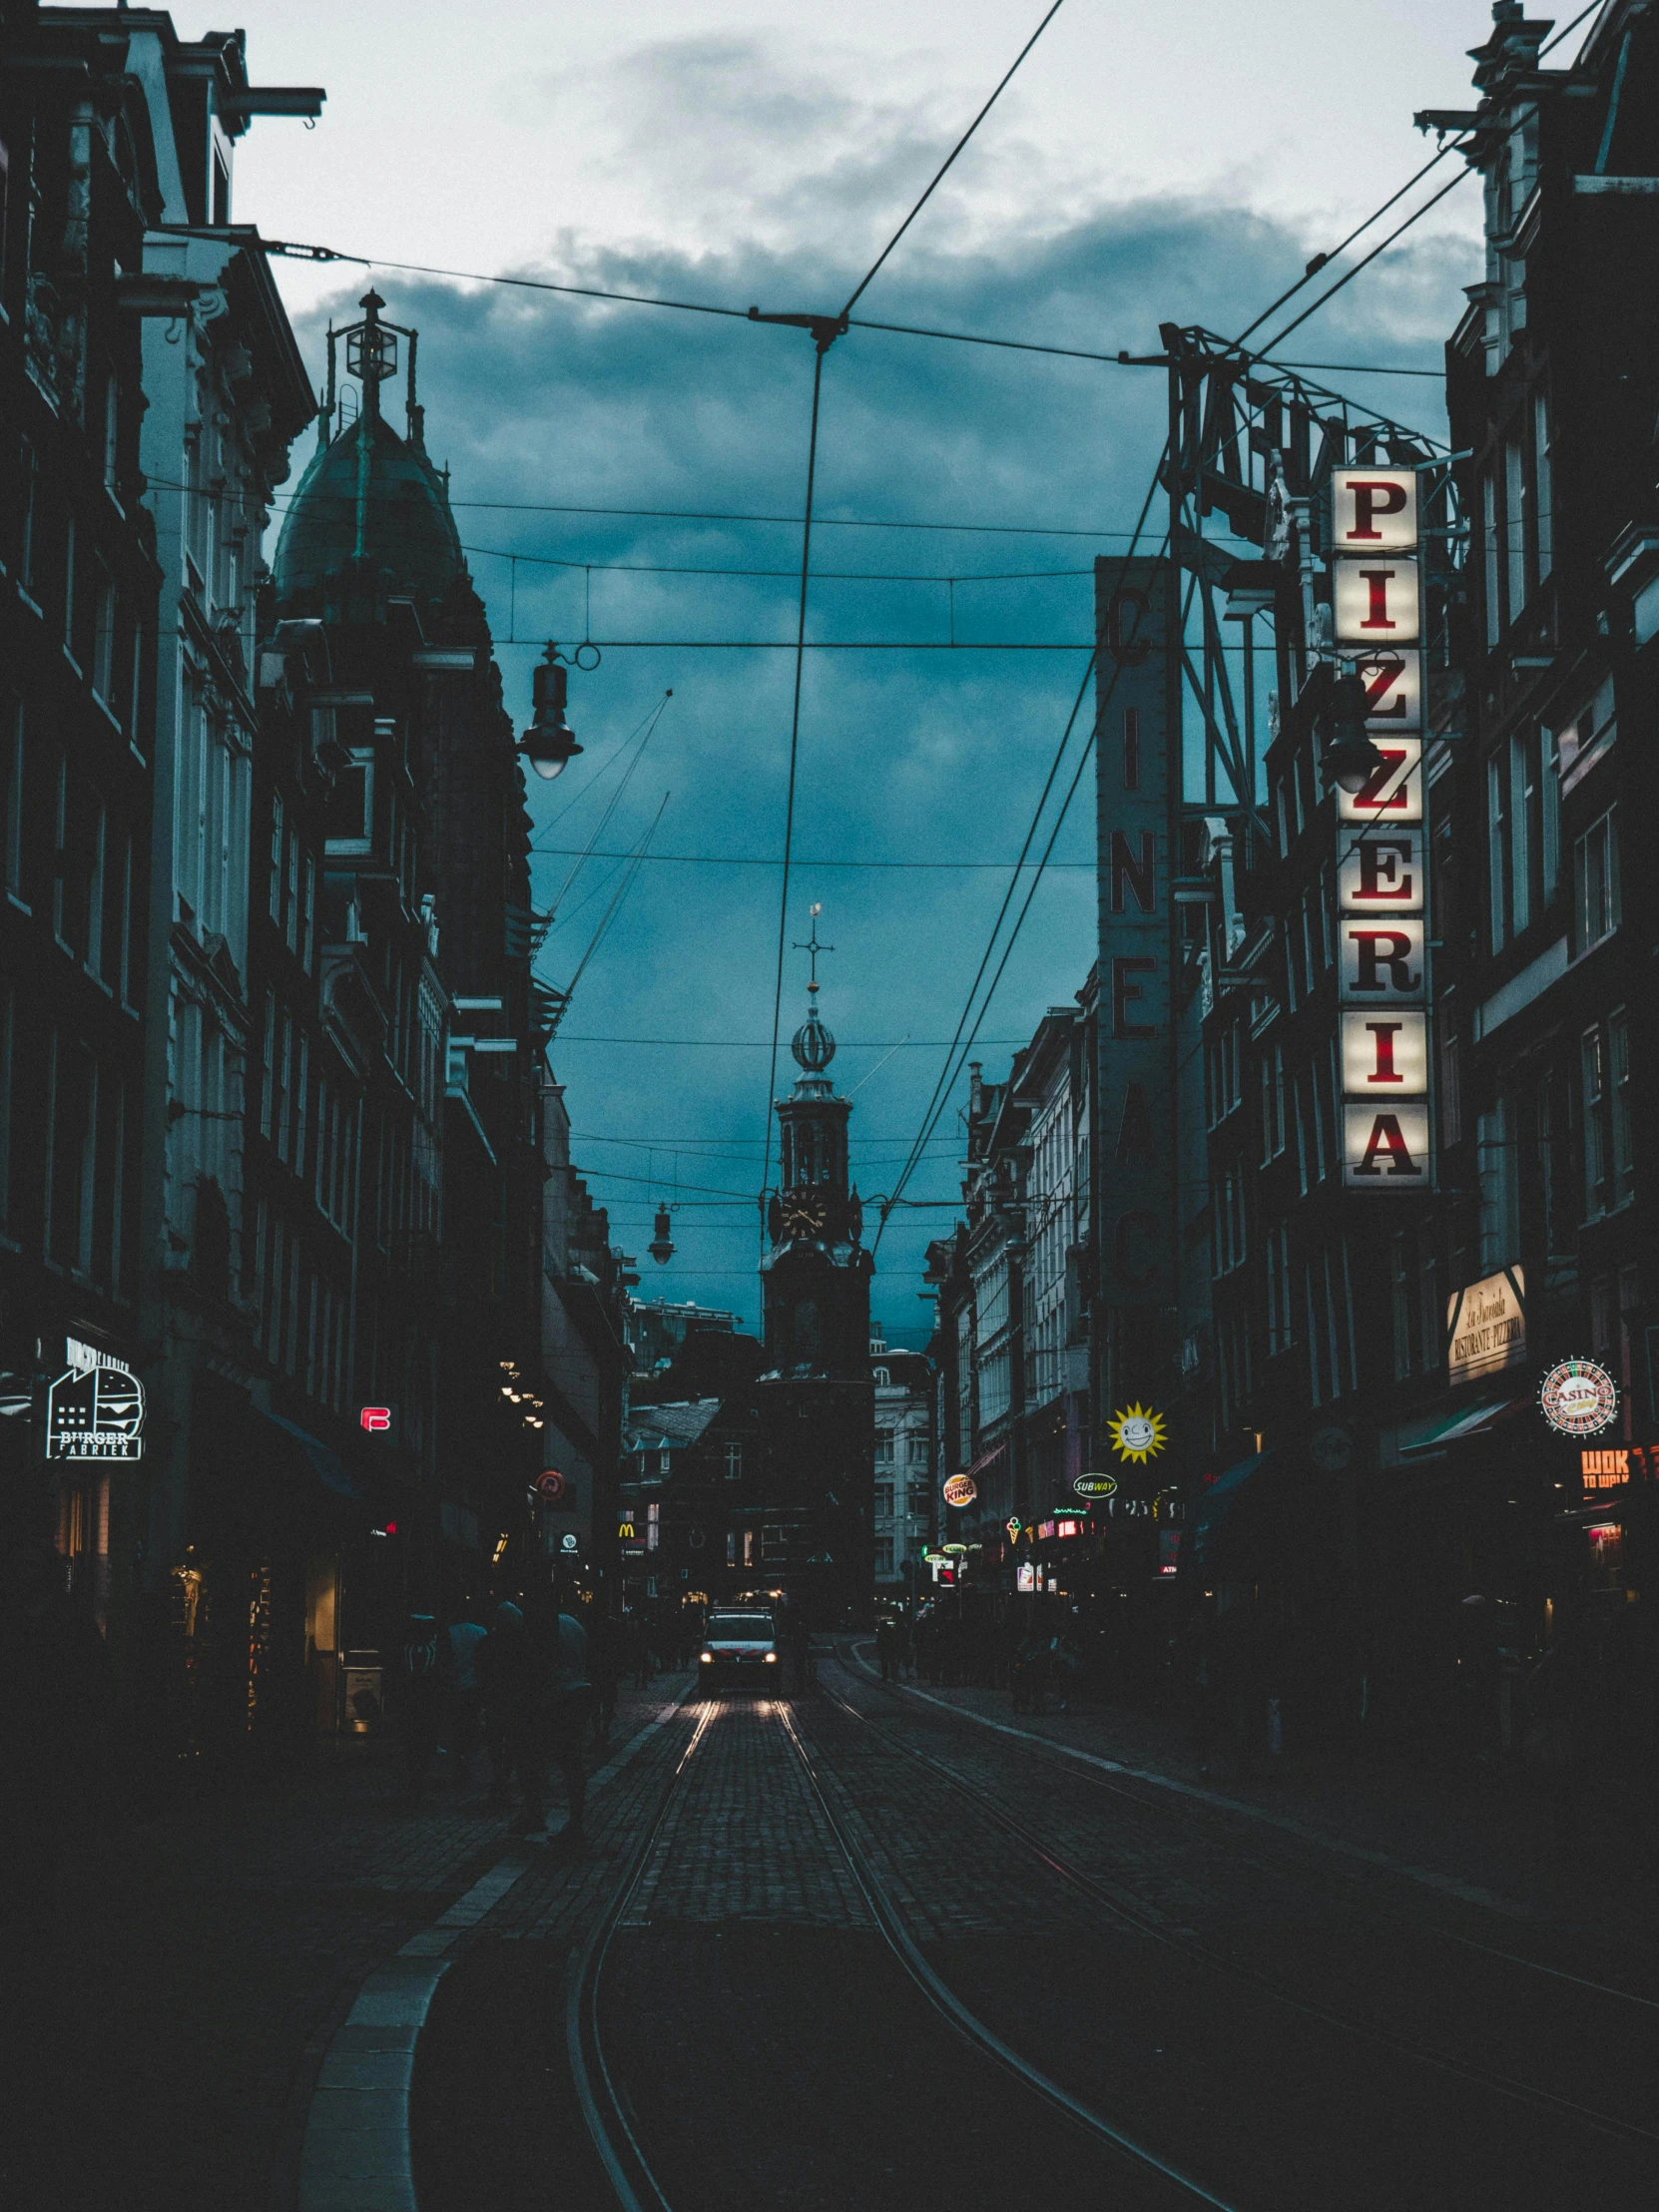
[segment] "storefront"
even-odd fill
[[[258,1404],[248,1389],[209,1369],[195,1380],[190,1439],[190,1539],[169,1568],[167,1683],[174,1753],[216,1770],[243,1760],[294,1757],[316,1733],[365,1733],[377,1723],[381,1706],[380,1652],[394,1647],[403,1608],[401,1534],[395,1515],[375,1516],[359,1482],[333,1447],[291,1419]]]
[[[120,1505],[119,1486],[136,1478],[145,1450],[146,1400],[132,1355],[114,1342],[79,1328],[41,1347],[45,1360],[31,1394],[29,1430],[32,1487],[44,1471],[51,1537],[64,1562],[70,1592],[86,1604],[103,1634],[109,1634],[112,1598],[112,1533]]]

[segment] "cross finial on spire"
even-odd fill
[[[795,940],[795,948],[809,950],[811,960],[811,977],[808,988],[811,993],[816,995],[821,986],[817,977],[816,966],[818,954],[835,949],[832,945],[821,943],[817,936],[817,921],[822,909],[822,903],[815,903],[811,906],[812,932],[809,940]]]

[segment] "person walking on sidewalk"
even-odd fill
[[[511,1804],[509,1784],[516,1772],[524,1789],[524,1768],[533,1765],[532,1692],[529,1643],[523,1612],[512,1600],[502,1600],[494,1607],[485,1641],[479,1648],[477,1665],[483,1693],[486,1738],[492,1773],[491,1805],[504,1808]]]
[[[875,1647],[881,1683],[889,1683],[894,1680],[897,1666],[897,1635],[891,1620],[883,1615],[877,1626],[875,1636]]]
[[[587,1634],[572,1612],[565,1610],[556,1585],[535,1595],[527,1620],[538,1699],[541,1740],[566,1783],[567,1823],[554,1840],[554,1849],[574,1854],[583,1843],[586,1787],[585,1740],[595,1700],[589,1664]],[[538,1765],[534,1803],[527,1787],[523,1833],[536,1834],[545,1830],[545,1811],[541,1789],[542,1774]]]
[[[596,1749],[603,1750],[608,1746],[617,1703],[620,1662],[620,1626],[613,1616],[597,1608],[587,1628],[589,1669],[593,1687],[593,1740]]]
[[[470,1600],[463,1600],[447,1623],[446,1634],[449,1650],[449,1707],[448,1736],[453,1778],[458,1787],[471,1786],[483,1728],[483,1691],[478,1666],[480,1648],[486,1640],[486,1630],[474,1617]]]
[[[421,1804],[438,1746],[448,1671],[446,1650],[441,1644],[435,1615],[410,1614],[394,1680],[397,1724],[403,1741],[407,1801],[412,1808]]]

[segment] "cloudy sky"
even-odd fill
[[[610,819],[600,850],[626,852],[671,793],[648,860],[581,982],[556,1053],[583,1162],[625,1248],[644,1257],[653,1201],[679,1195],[673,1264],[646,1270],[643,1292],[756,1313],[756,1254],[792,678],[791,652],[702,642],[791,640],[799,527],[802,500],[813,349],[802,332],[406,275],[381,265],[371,272],[396,320],[418,325],[429,447],[450,465],[460,531],[495,627],[509,699],[525,714],[540,639],[615,641],[570,694],[584,758],[535,794],[538,903],[553,899],[635,756],[633,736],[669,687],[674,694]],[[253,0],[239,9],[256,83],[322,83],[330,96],[318,128],[260,121],[239,150],[236,214],[270,235],[463,273],[517,273],[769,310],[837,308],[1039,18],[1040,0],[841,0],[833,11],[792,0]],[[1162,437],[1158,375],[855,330],[827,358],[810,635],[871,647],[807,657],[790,938],[823,901],[825,1013],[839,1038],[861,1190],[887,1191],[916,1130],[1085,665],[1078,651],[927,651],[950,638],[1068,648],[1090,635],[1089,563],[1133,523]],[[870,316],[1096,348],[1150,348],[1163,319],[1236,330],[1426,158],[1411,110],[1468,101],[1468,49],[1490,24],[1482,0],[1071,0],[860,306]],[[1477,269],[1477,190],[1466,184],[1296,336],[1291,359],[1431,368]],[[1086,776],[980,1034],[992,1078],[1047,1005],[1068,1003],[1091,959],[1090,777]],[[922,1342],[921,1249],[949,1211],[896,1214],[880,1249],[874,1311],[893,1341]],[[611,899],[617,862],[596,856],[564,890],[542,970],[566,982]],[[309,359],[367,273],[276,264]],[[1341,370],[1324,378],[1432,431],[1441,420],[1434,381]],[[950,1199],[961,1145],[953,1099],[909,1196]],[[789,955],[785,1037],[805,1006],[805,963]],[[174,18],[193,37],[225,15],[189,0]]]

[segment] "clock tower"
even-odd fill
[[[831,947],[819,943],[814,907],[808,1016],[791,1043],[800,1074],[790,1095],[775,1104],[780,1124],[780,1180],[767,1205],[768,1250],[762,1262],[765,1366],[760,1387],[769,1438],[770,1482],[786,1512],[791,1587],[800,1591],[812,1615],[826,1621],[869,1597],[873,1458],[873,1395],[868,1358],[870,1255],[862,1246],[862,1205],[849,1181],[847,1131],[852,1104],[835,1094],[828,1070],[837,1048],[818,1009],[817,957]]]

